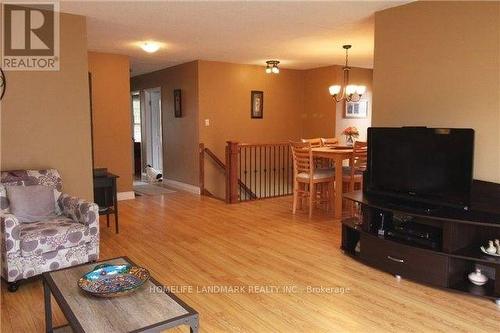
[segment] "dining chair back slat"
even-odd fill
[[[310,143],[311,148],[317,148],[322,146],[322,143],[321,138],[313,138],[309,139],[302,139],[302,142],[305,143]]]
[[[338,138],[321,138],[322,147],[323,146],[328,146],[326,147],[337,145],[339,142]]]
[[[352,173],[365,171],[367,167],[367,142],[357,141],[354,143],[353,150],[353,168]]]

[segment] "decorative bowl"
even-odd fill
[[[487,252],[485,248],[483,247],[485,246],[481,246],[480,248],[482,252],[488,255],[500,257],[500,254],[492,253]]]
[[[120,265],[104,264],[94,266],[94,269],[81,277],[78,281],[78,286],[85,292],[98,297],[115,297],[127,294],[134,291],[146,282],[150,278],[150,274],[147,269],[140,267],[132,266],[129,264]]]

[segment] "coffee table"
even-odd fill
[[[199,325],[197,312],[186,304],[151,277],[145,284],[135,291],[127,295],[110,298],[101,298],[92,296],[85,293],[78,287],[77,282],[80,277],[91,270],[97,265],[102,263],[119,264],[129,263],[135,265],[128,257],[120,257],[95,263],[85,264],[50,272],[43,273],[45,309],[46,332],[158,332],[181,325],[188,325],[192,333],[198,332]],[[52,323],[51,293],[70,324],[53,329]]]

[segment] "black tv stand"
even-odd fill
[[[413,203],[407,202],[409,201],[395,200],[388,197],[387,206],[396,209],[415,212],[415,213],[426,214],[430,215],[438,211],[442,207],[418,202]]]
[[[342,249],[344,253],[361,262],[392,274],[398,276],[433,286],[493,300],[500,306],[500,258],[482,253],[479,246],[486,244],[488,240],[500,239],[500,214],[480,211],[468,211],[437,206],[435,210],[424,211],[412,206],[403,205],[383,197],[374,195],[365,196],[361,190],[344,194],[344,198],[358,203],[360,207],[355,217],[347,218],[342,221]],[[380,232],[382,215],[384,219],[384,228],[389,228],[391,222],[405,225],[408,218],[408,225],[417,227],[408,231],[409,237],[392,238],[398,229],[387,229],[395,232]],[[467,276],[478,267],[490,280],[483,286],[472,285]]]

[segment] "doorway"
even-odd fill
[[[163,157],[161,99],[161,88],[158,87],[136,92],[132,92],[132,123],[134,167],[134,175],[136,180],[140,180],[144,178],[145,170],[146,165],[150,165],[161,173],[163,172]]]

